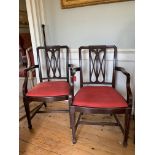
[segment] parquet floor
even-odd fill
[[[68,113],[51,113],[49,114],[38,114],[32,119],[32,123],[33,129],[29,130],[27,127],[27,122],[26,118],[22,119],[19,123],[19,154],[22,155],[134,155],[135,150],[135,146],[133,142],[134,132],[134,123],[132,119],[131,122],[129,138],[128,143],[128,147],[124,148],[122,144],[123,137],[119,127],[103,126],[99,126],[81,125],[79,126],[76,134],[77,138],[77,143],[72,145],[71,136],[71,130],[69,127],[69,117]],[[93,117],[89,116],[83,116],[83,119],[87,119],[88,117],[94,119],[103,120],[103,119],[107,120],[111,119],[110,115],[93,115]],[[67,108],[67,103],[59,102],[55,104],[48,104],[48,107],[57,108]],[[25,114],[24,108],[20,108],[20,117]],[[20,106],[22,106],[22,100],[20,100]],[[33,102],[32,107],[37,104]],[[119,116],[121,120],[123,116]]]

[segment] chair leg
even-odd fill
[[[31,119],[30,114],[29,102],[24,101],[25,110],[28,124],[28,128],[31,129],[32,129]]]
[[[71,110],[70,109],[71,109],[69,105],[69,114],[70,125],[70,129],[72,129],[72,125],[71,118]]]
[[[126,111],[125,116],[125,122],[124,135],[123,146],[126,147],[127,145],[128,137],[129,131],[130,123],[131,109],[130,111]]]
[[[74,107],[70,107],[70,115],[71,121],[72,135],[72,143],[75,144],[76,143],[75,130],[75,111]]]
[[[46,102],[43,102],[44,106],[47,107],[47,106]]]

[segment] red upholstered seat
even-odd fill
[[[76,95],[74,99],[73,105],[75,105],[87,107],[91,107],[106,108],[126,107],[128,106],[125,100],[124,99],[114,88],[106,86],[84,86],[86,87],[82,87]]]
[[[42,82],[33,87],[26,95],[27,96],[38,96],[42,97],[51,96],[49,97],[53,96],[69,95],[67,94],[69,94],[69,90],[70,88],[68,82],[64,81],[51,81],[49,82]]]

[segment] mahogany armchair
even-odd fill
[[[130,119],[132,107],[132,95],[130,87],[130,74],[126,72],[124,68],[120,67],[117,67],[116,62],[117,64],[117,47],[115,46],[97,45],[99,46],[81,46],[79,49],[79,63],[80,67],[75,68],[71,68],[72,84],[72,93],[74,89],[74,77],[77,71],[81,72],[80,73],[80,88],[74,97],[74,95],[70,96],[69,103],[70,101],[70,113],[71,119],[72,137],[72,141],[74,145],[76,142],[76,131],[79,124],[96,125],[110,125],[119,126],[124,136],[123,145],[127,147],[127,142],[128,138],[129,130]],[[81,116],[85,114],[109,114],[115,118],[116,122],[96,122],[81,120]],[[115,88],[116,80],[116,72],[120,72],[125,75],[126,79],[126,86],[127,96],[126,100]],[[117,114],[124,114],[125,118],[124,127],[122,125],[117,116]],[[76,120],[75,115],[77,113],[79,113],[78,117]],[[108,52],[110,55],[109,61],[107,58]]]
[[[53,110],[47,109],[43,110],[39,109],[44,105],[46,108],[47,104],[46,103],[48,102],[68,100],[70,92],[69,75],[69,67],[72,66],[68,64],[69,58],[69,48],[66,46],[48,46],[44,47],[37,47],[37,51],[38,65],[31,66],[30,68],[25,69],[25,80],[23,86],[23,100],[25,108],[28,124],[28,128],[30,129],[32,128],[31,119],[36,115],[34,114],[38,113],[55,112]],[[29,71],[39,68],[39,73],[40,83],[36,84],[32,89],[28,90],[28,79]],[[41,103],[35,108],[31,111],[30,110],[30,103],[33,101]],[[70,110],[66,109],[68,110],[54,110],[56,111],[61,112],[67,112]]]

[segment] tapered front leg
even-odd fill
[[[70,129],[72,129],[72,123],[71,118],[72,120],[71,115],[71,110],[70,109],[71,109],[69,105],[69,112],[70,125]]]
[[[31,120],[30,113],[29,102],[25,101],[24,102],[25,110],[27,118],[28,126],[29,129],[32,129]]]
[[[75,144],[76,142],[75,131],[76,133],[75,128],[75,110],[74,106],[71,106],[70,109],[71,122],[72,134],[72,143]]]
[[[125,114],[125,123],[124,127],[125,125],[124,131],[124,135],[123,146],[126,147],[127,147],[128,136],[129,132],[130,123],[131,111],[131,110],[127,110]]]
[[[47,107],[47,106],[46,102],[43,102],[44,106]]]

